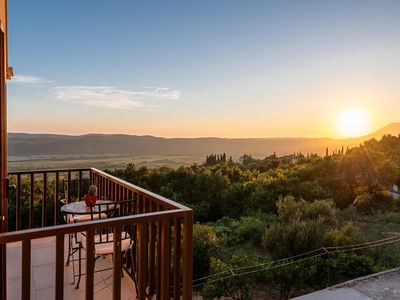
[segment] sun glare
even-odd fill
[[[340,137],[357,137],[362,135],[367,134],[370,129],[370,120],[368,115],[365,111],[358,109],[347,109],[339,114],[336,121],[337,133]]]

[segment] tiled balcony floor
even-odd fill
[[[55,238],[46,238],[42,239],[32,240],[31,253],[31,299],[35,300],[50,299],[55,299]],[[14,300],[21,299],[21,243],[7,244],[7,299]],[[99,300],[104,299],[112,299],[112,270],[99,272],[94,274],[94,298]],[[64,299],[71,299],[76,300],[85,298],[85,276],[82,277],[79,289],[75,289],[75,285],[72,285],[73,279],[73,270],[72,263],[68,266],[64,266]],[[123,278],[121,278],[121,291],[122,299],[136,299],[136,291],[133,282],[129,276],[125,273]],[[110,256],[104,259],[98,259],[95,264],[97,270],[112,267],[112,260]],[[65,262],[67,257],[68,238],[66,235],[65,246]],[[82,268],[85,272],[85,260],[83,260]],[[79,256],[75,255],[76,260]],[[77,270],[77,261],[76,263],[76,272]]]

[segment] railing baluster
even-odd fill
[[[161,247],[162,249],[161,238],[162,233],[161,230],[161,220],[158,220],[157,223],[157,294],[159,294],[161,289],[161,267],[162,269],[161,262],[161,258],[162,252]],[[159,204],[157,204],[157,210],[160,211],[161,209]]]
[[[47,193],[47,174],[45,171],[43,174],[43,191],[42,208],[42,218],[41,222],[42,227],[46,226],[46,215],[47,211],[46,211]]]
[[[87,230],[86,245],[86,277],[85,298],[87,300],[93,300],[94,296],[94,232],[93,230],[89,230],[88,232]]]
[[[93,184],[96,185],[98,189],[98,196],[103,197],[104,195],[104,189],[103,178],[97,178],[96,182],[91,184]]]
[[[133,197],[131,198],[133,198],[134,212],[135,214],[139,214],[138,203],[138,194],[135,192],[131,192],[133,193]]]
[[[123,188],[123,200],[129,200],[127,194],[128,196],[128,192],[127,188]]]
[[[102,185],[101,191],[100,193],[101,197],[107,197],[107,188],[106,179],[102,179],[101,181],[101,185]]]
[[[138,300],[146,300],[147,276],[147,224],[143,223],[139,223],[137,226],[138,235],[137,233],[138,243],[138,258],[137,262],[138,268],[138,281],[137,279],[138,285]]]
[[[180,267],[181,255],[181,221],[179,218],[175,218],[174,221],[174,250],[173,271],[173,296],[174,300],[178,300],[180,297],[180,271],[181,265]]]
[[[21,281],[21,298],[25,300],[25,299],[29,300],[30,299],[31,291],[31,240],[23,240],[22,243],[22,267],[21,272],[22,276]]]
[[[31,173],[30,176],[30,197],[29,214],[29,227],[30,229],[33,228],[34,222],[34,173]]]
[[[95,179],[93,170],[90,170],[89,173],[89,185],[94,184],[95,184]]]
[[[138,204],[139,214],[143,213],[143,198],[142,194],[139,194],[138,199]]]
[[[21,188],[22,184],[21,179],[21,174],[17,174],[16,181],[16,230],[21,230]]]
[[[63,300],[63,296],[64,280],[64,234],[58,234],[56,237],[56,261],[55,268],[56,280],[55,299],[59,300]]]
[[[80,201],[82,196],[82,173],[81,169],[78,173],[78,201]]]
[[[161,269],[160,292],[159,290],[160,299],[170,299],[170,267],[171,245],[171,237],[170,219],[163,219],[161,222],[161,262]],[[183,299],[188,299],[187,297]]]
[[[68,171],[67,180],[67,203],[70,203],[71,201],[71,171]]]
[[[112,199],[112,184],[111,180],[108,180],[108,199]]]
[[[55,180],[55,187],[54,204],[54,225],[57,225],[58,223],[59,205],[58,197],[59,195],[59,173],[57,170]]]
[[[118,226],[114,228],[114,233],[113,254],[113,300],[120,300],[121,298],[121,274],[122,270],[121,261],[121,231],[122,231],[120,226]]]
[[[143,197],[143,213],[147,213],[149,210],[149,204],[151,200],[148,197],[144,196]]]
[[[155,275],[156,270],[155,257],[155,233],[156,235],[155,228],[155,223],[151,221],[149,228],[149,238],[150,236],[149,245],[149,295],[154,295],[155,289],[156,289],[155,282]]]
[[[183,249],[183,291],[183,299],[192,299],[192,291],[193,269],[193,261],[192,263],[193,247],[192,243],[193,235],[192,231],[193,223],[193,211],[187,211],[184,216]]]
[[[106,179],[105,178],[106,191],[106,195],[108,199],[111,199],[111,184],[110,180]]]

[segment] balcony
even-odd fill
[[[192,299],[192,213],[191,209],[96,169],[83,169],[53,170],[10,172],[9,213],[9,232],[0,234],[0,247],[7,247],[7,278],[3,278],[2,287],[7,286],[8,299],[83,299],[109,299],[112,294],[113,299]],[[78,234],[82,232],[86,234],[85,245],[88,252],[94,249],[94,231],[112,227],[117,233],[126,225],[134,225],[132,256],[136,267],[133,273],[118,255],[95,261],[94,255],[84,256],[82,281],[78,290],[72,285],[74,260],[66,267],[70,234]],[[133,200],[134,215],[70,224],[65,224],[60,208],[64,201],[68,203],[81,200],[89,184],[95,184],[98,188],[98,196],[114,201]],[[121,243],[117,237],[113,242],[114,250],[120,249]],[[95,272],[106,267],[110,267],[109,271]],[[126,270],[121,278],[121,267]]]

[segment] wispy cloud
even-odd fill
[[[52,83],[52,81],[46,80],[42,78],[36,76],[28,75],[17,75],[13,76],[10,82],[11,83],[18,85],[25,86],[32,86],[41,87],[46,85],[50,83]]]
[[[148,87],[137,90],[127,90],[114,87],[100,86],[61,86],[52,88],[52,93],[55,98],[59,100],[83,104],[84,105],[110,108],[123,109],[150,108],[156,106],[156,102],[162,100],[179,100],[182,91],[165,88]]]

